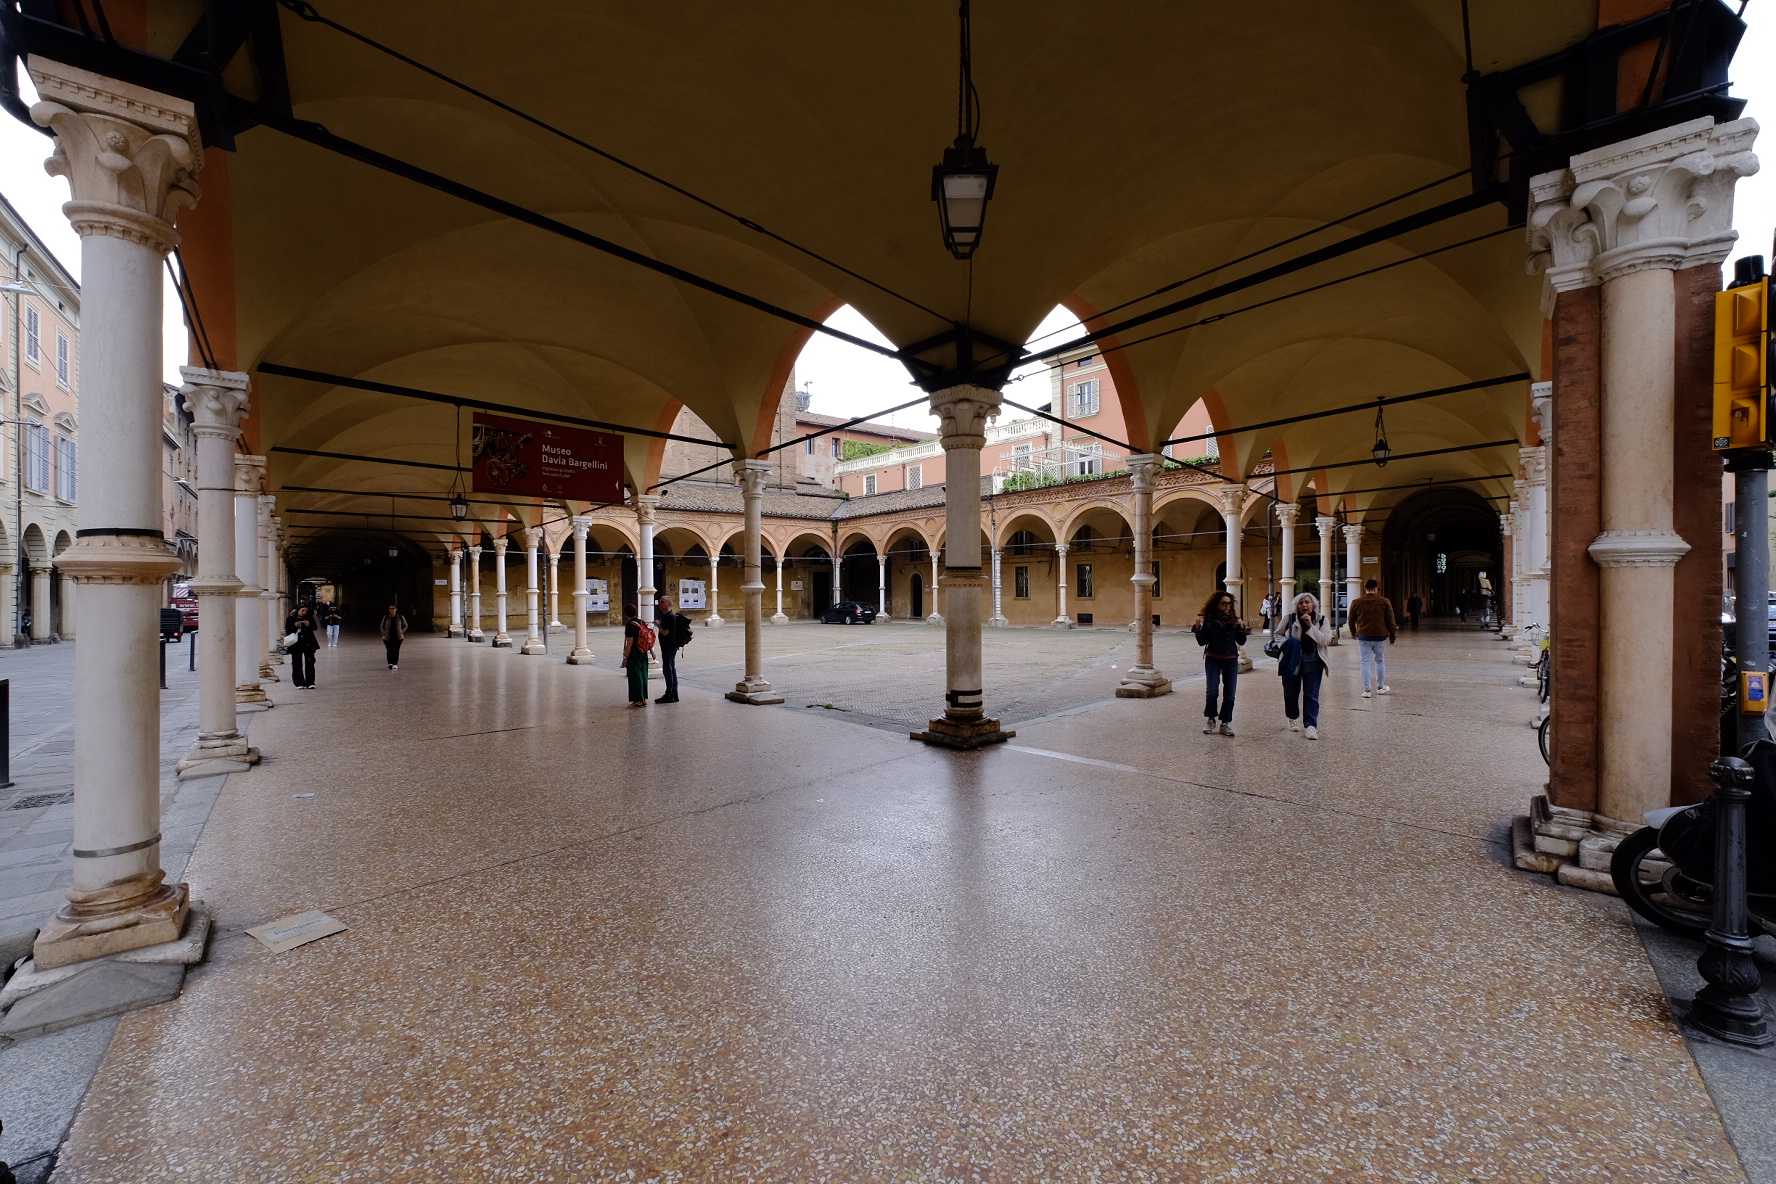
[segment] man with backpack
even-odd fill
[[[674,610],[673,600],[668,596],[660,596],[657,602],[656,622],[658,629],[662,669],[665,680],[665,693],[654,702],[662,704],[679,702],[676,662],[677,652],[692,641],[691,620],[687,616]]]
[[[657,643],[657,633],[652,625],[640,619],[637,607],[634,603],[625,603],[623,607],[625,640],[622,661],[629,683],[629,707],[634,708],[648,706],[647,689],[649,656]]]

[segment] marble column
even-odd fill
[[[1069,571],[1067,562],[1069,550],[1068,544],[1058,542],[1055,546],[1056,560],[1056,597],[1057,615],[1051,626],[1055,628],[1073,628],[1074,624],[1068,612]]]
[[[560,549],[556,548],[548,553],[549,576],[548,605],[548,613],[549,619],[547,627],[550,631],[563,629],[564,625],[559,619],[559,581]]]
[[[1360,524],[1352,523],[1343,528],[1346,545],[1346,577],[1347,613],[1349,605],[1353,605],[1362,592],[1363,577],[1361,558],[1361,542],[1363,534],[1363,528]]]
[[[76,583],[71,575],[65,572],[58,572],[61,611],[59,635],[62,641],[76,641],[77,633]]]
[[[993,615],[987,622],[991,627],[1000,628],[1009,626],[1009,620],[1003,616],[1002,577],[1002,563],[1003,547],[994,546],[991,553],[992,573]]]
[[[34,563],[29,567],[32,583],[32,598],[33,608],[31,633],[32,643],[48,643],[52,637],[52,575],[54,570],[49,563]]]
[[[453,542],[450,551],[449,585],[450,617],[447,638],[455,638],[464,628],[461,577],[462,562],[464,557],[461,545]]]
[[[1218,487],[1215,491],[1221,503],[1225,534],[1225,577],[1223,581],[1227,591],[1233,595],[1237,613],[1244,614],[1242,555],[1243,530],[1240,515],[1250,490],[1242,483]]]
[[[276,495],[262,493],[258,500],[260,576],[264,632],[260,642],[261,677],[266,680],[281,681],[273,667],[282,663],[282,656],[276,653],[276,645],[283,635],[284,612],[280,611],[280,598],[278,590],[275,511]]]
[[[1334,585],[1332,577],[1333,536],[1337,528],[1337,519],[1331,516],[1318,516],[1315,521],[1319,542],[1319,571],[1316,586],[1316,595],[1328,623],[1335,626],[1337,620],[1335,608],[1330,599]],[[1336,645],[1340,635],[1339,630],[1335,627],[1331,631],[1331,644]]]
[[[236,710],[263,710],[272,706],[262,686],[260,655],[266,630],[258,544],[258,501],[266,470],[266,457],[238,454],[233,455],[234,473],[234,569],[241,581],[236,600]]]
[[[939,584],[939,562],[940,550],[934,549],[931,553],[931,563],[932,567],[929,594],[931,599],[930,611],[925,619],[928,624],[941,625],[945,623],[945,619],[939,610],[938,594]]]
[[[1294,603],[1296,596],[1296,533],[1301,506],[1297,503],[1285,502],[1277,505],[1275,511],[1280,530],[1281,572],[1279,579],[1280,599],[1273,621],[1294,611]]]
[[[1599,287],[1598,505],[1601,529],[1586,549],[1599,577],[1595,621],[1554,621],[1557,648],[1563,630],[1594,630],[1597,640],[1596,814],[1608,830],[1638,825],[1642,813],[1671,804],[1673,780],[1673,684],[1675,661],[1676,565],[1691,547],[1675,528],[1674,446],[1677,420],[1677,270],[1723,262],[1738,235],[1731,229],[1734,186],[1759,168],[1751,149],[1758,127],[1750,118],[1717,125],[1707,116],[1575,155],[1565,168],[1531,178],[1530,270],[1546,272],[1549,297]]]
[[[720,627],[726,622],[720,617],[718,594],[720,549],[718,545],[710,554],[709,603],[709,614],[704,623],[706,627]]]
[[[1129,455],[1127,465],[1133,492],[1133,531],[1134,573],[1131,577],[1135,616],[1133,627],[1136,637],[1136,660],[1124,675],[1115,692],[1117,697],[1155,697],[1172,691],[1172,684],[1153,664],[1152,587],[1156,579],[1151,570],[1152,502],[1158,456],[1150,453]]]
[[[178,939],[189,907],[189,886],[167,884],[160,860],[160,696],[158,688],[158,616],[165,579],[183,566],[162,534],[162,272],[165,255],[180,241],[174,225],[179,209],[196,201],[201,152],[191,103],[33,55],[27,63],[41,100],[29,111],[34,122],[53,131],[55,149],[48,171],[68,178],[73,198],[63,207],[81,241],[82,484],[76,541],[57,558],[61,568],[81,584],[79,637],[74,656],[72,878],[66,904],[43,923],[32,950],[39,971]]]
[[[1514,535],[1514,512],[1501,512],[1499,516],[1503,556],[1501,568],[1496,583],[1495,609],[1500,637],[1508,637],[1512,629],[1515,609],[1515,583],[1511,576],[1515,563],[1517,547]]]
[[[1529,620],[1545,625],[1551,622],[1551,502],[1549,484],[1553,423],[1553,383],[1532,383],[1531,390],[1532,418],[1540,425],[1542,444],[1520,450],[1525,508],[1521,541],[1525,552],[1523,563]]]
[[[540,591],[538,584],[539,566],[539,547],[543,540],[543,531],[539,528],[528,528],[525,532],[527,588],[527,628],[526,641],[519,651],[523,655],[537,656],[546,652],[541,638]]]
[[[468,547],[470,582],[470,614],[471,620],[465,632],[465,640],[471,643],[479,643],[485,641],[485,634],[482,627],[483,611],[481,588],[481,566],[480,559],[484,549],[477,543]]]
[[[506,556],[509,540],[503,536],[492,539],[495,558],[495,587],[496,631],[492,643],[494,648],[510,648],[513,644],[508,632],[508,598]]]
[[[765,485],[772,468],[769,462],[755,459],[734,461],[735,476],[741,487],[744,517],[744,584],[744,677],[726,697],[733,701],[752,704],[783,703],[783,697],[775,692],[762,673],[762,600],[765,587],[762,578],[762,501]],[[779,560],[779,596],[781,591],[781,568]]]
[[[640,551],[637,562],[638,595],[638,613],[641,620],[653,624],[656,615],[655,600],[659,590],[655,587],[655,559],[654,536],[657,528],[656,511],[660,499],[658,495],[637,495],[634,499],[637,516]],[[649,656],[650,678],[660,672],[659,646]]]
[[[243,770],[258,759],[238,728],[236,700],[236,599],[242,582],[235,573],[234,504],[234,452],[241,435],[240,422],[249,409],[249,375],[181,366],[183,404],[193,418],[198,504],[198,575],[188,582],[199,603],[199,734],[189,754],[177,765],[180,778]]]
[[[587,565],[588,534],[592,519],[584,515],[576,515],[571,520],[574,541],[573,586],[574,645],[567,658],[567,664],[591,665],[596,662],[589,647],[587,623],[588,582]]]
[[[775,584],[775,611],[771,619],[772,624],[783,624],[788,623],[788,619],[783,610],[783,579],[784,559],[781,554],[774,554]]]
[[[885,553],[878,553],[878,618],[884,622],[888,621],[887,588],[887,559]]]
[[[932,719],[924,732],[914,733],[914,738],[945,747],[971,749],[1005,740],[1014,735],[984,713],[982,658],[982,546],[980,468],[987,421],[999,411],[1002,397],[999,391],[966,384],[931,393],[931,411],[940,419],[940,440],[946,457],[945,569],[942,584],[946,597],[946,705],[943,715]]]

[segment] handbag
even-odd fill
[[[299,639],[297,632],[291,632],[282,638],[282,645],[287,649],[296,645]]]
[[[1281,651],[1281,643],[1279,639],[1273,636],[1263,645],[1263,653],[1268,657],[1273,659],[1280,657]]]

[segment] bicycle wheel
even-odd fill
[[[1648,858],[1657,847],[1660,832],[1652,827],[1645,827],[1621,840],[1612,858],[1611,875],[1619,896],[1637,913],[1672,933],[1689,937],[1702,937],[1712,920],[1712,892],[1708,885],[1698,883],[1682,875],[1675,867],[1657,862],[1648,865]]]
[[[1547,765],[1551,765],[1550,744],[1550,736],[1551,714],[1544,717],[1538,727],[1538,742],[1542,758]]]

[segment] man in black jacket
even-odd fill
[[[661,656],[661,666],[665,681],[665,693],[654,702],[662,704],[679,702],[676,662],[677,653],[691,639],[691,621],[686,615],[675,611],[672,599],[668,596],[660,596],[657,602],[656,622]]]

